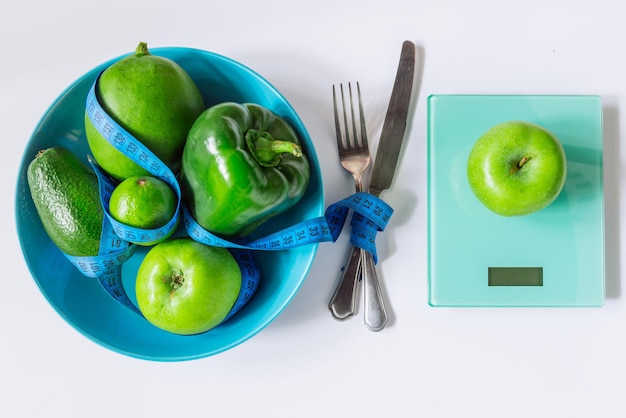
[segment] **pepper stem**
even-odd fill
[[[283,154],[289,154],[298,157],[302,157],[302,149],[298,144],[288,141],[276,140],[267,132],[253,129],[249,129],[245,134],[245,138],[249,151],[260,165],[268,167],[272,167],[279,164]]]

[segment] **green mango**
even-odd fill
[[[133,54],[125,57],[111,65],[100,74],[96,87],[96,95],[101,106],[113,119],[149,149],[176,174],[179,169],[182,151],[191,125],[204,109],[204,100],[198,87],[186,71],[174,61],[167,58],[150,54],[146,43],[141,41]],[[97,130],[85,111],[85,131],[89,146],[94,158],[101,168],[119,181],[131,177],[150,174],[113,146]]]

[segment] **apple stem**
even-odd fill
[[[526,156],[524,156],[519,162],[517,165],[517,168],[520,169],[530,160],[530,157]]]
[[[530,157],[528,156],[524,156],[520,161],[516,163],[513,161],[511,162],[510,173],[513,174],[517,173],[530,159]]]

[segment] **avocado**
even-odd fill
[[[81,162],[79,158],[66,148],[60,147],[52,147],[39,152],[27,168],[27,179],[31,195],[44,228],[53,243],[63,252],[72,256],[98,256],[104,213],[100,200],[98,180],[94,171]]]

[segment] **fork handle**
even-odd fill
[[[361,260],[362,270],[362,275],[364,286],[364,323],[370,330],[376,332],[381,330],[386,326],[388,319],[386,310],[372,254],[362,250],[363,255]]]
[[[360,248],[353,246],[338,285],[329,303],[329,308],[334,318],[338,320],[344,320],[354,315],[356,310],[356,299],[357,289],[361,268],[361,253],[363,252]]]

